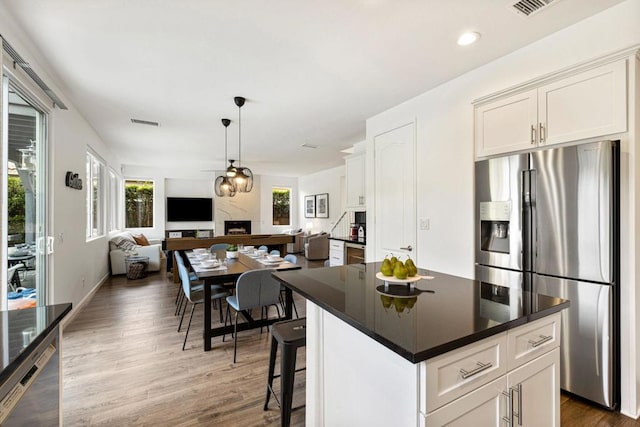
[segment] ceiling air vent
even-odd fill
[[[514,11],[519,14],[524,15],[528,17],[539,12],[554,2],[554,0],[521,0],[511,4]]]
[[[158,127],[159,125],[159,123],[154,121],[143,120],[139,119],[131,118],[131,122],[135,124],[139,124],[153,126]]]

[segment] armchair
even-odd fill
[[[305,257],[309,260],[324,260],[329,258],[329,233],[321,233],[314,235],[308,236],[304,245],[305,253]]]

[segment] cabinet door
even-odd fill
[[[502,394],[506,387],[506,380],[504,376],[482,387],[427,415],[422,417],[421,422],[421,426],[433,427],[444,426],[457,427],[480,426],[486,427],[493,426],[499,427],[506,425],[502,418],[507,416],[507,397]]]
[[[626,95],[626,59],[587,71],[538,88],[539,122],[544,128],[540,133],[540,143],[549,145],[626,131],[627,126]]]
[[[560,419],[559,348],[555,349],[509,373],[507,377],[508,386],[512,392],[513,398],[512,404],[514,413],[512,425],[525,427],[532,426],[560,427]]]
[[[475,125],[476,157],[483,157],[503,153],[532,148],[536,143],[537,105],[537,93],[535,89],[482,105],[477,106],[475,110]]]
[[[347,207],[354,208],[362,208],[365,204],[365,192],[364,183],[365,161],[364,155],[358,155],[358,156],[347,158],[345,162],[346,170],[347,203]]]

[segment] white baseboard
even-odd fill
[[[109,278],[109,274],[106,274],[82,299],[77,305],[74,305],[69,315],[67,316],[60,322],[60,327],[63,331],[67,324],[70,324],[86,305],[90,302],[97,291]]]

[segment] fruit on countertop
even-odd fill
[[[407,269],[403,263],[399,261],[399,262],[396,263],[393,271],[393,275],[398,279],[403,280],[407,278],[408,277],[408,273]]]
[[[405,265],[409,277],[414,277],[417,273],[417,268],[411,258],[409,258],[405,261]]]
[[[393,266],[390,260],[386,258],[385,258],[382,263],[380,270],[381,273],[386,276],[393,276]]]

